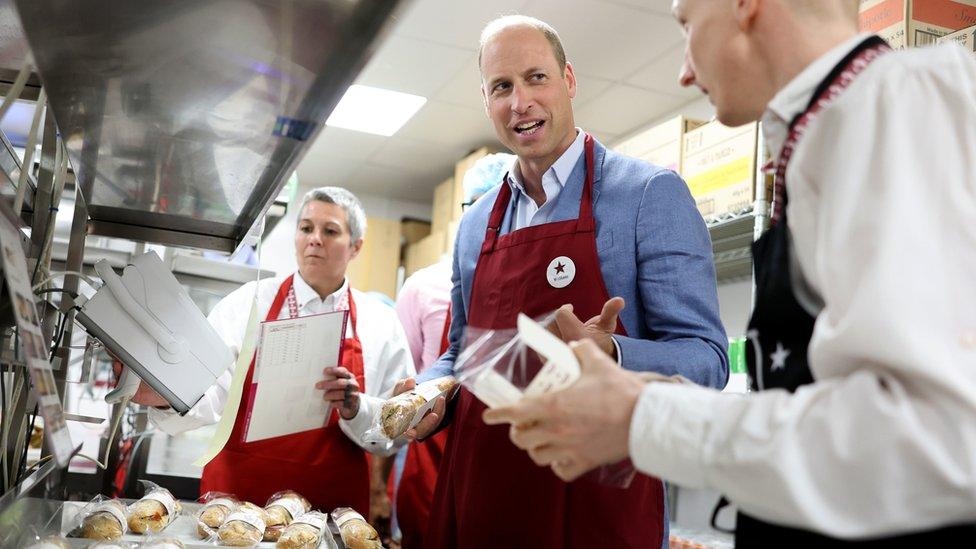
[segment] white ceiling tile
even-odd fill
[[[481,94],[481,81],[476,54],[469,54],[469,58],[458,71],[448,78],[446,84],[433,96],[436,100],[473,109],[483,110],[483,102]]]
[[[419,175],[429,176],[432,180],[441,181],[453,174],[454,163],[466,153],[467,149],[459,145],[436,145],[408,139],[404,137],[393,137],[370,158],[370,164],[401,169]]]
[[[394,33],[477,51],[480,34],[484,25],[496,17],[520,12],[527,0],[419,0],[414,2],[394,27]]]
[[[479,146],[496,142],[492,127],[483,110],[471,109],[434,101],[427,103],[410,122],[401,129],[398,135],[408,138],[434,144],[461,148],[465,150],[470,150]]]
[[[314,140],[305,158],[313,157],[322,154],[345,157],[351,160],[367,159],[386,142],[386,137],[335,127],[325,127]]]
[[[549,22],[560,35],[569,60],[580,74],[592,75],[616,81],[623,80],[649,61],[682,39],[680,28],[670,16],[595,0],[575,0],[570,7],[565,0],[531,0],[525,8],[525,13]]]
[[[665,15],[671,15],[671,10],[672,0],[602,0],[605,2],[613,4],[624,5]]]
[[[626,83],[647,89],[679,96],[691,99],[702,95],[699,89],[695,87],[685,88],[678,84],[678,75],[683,61],[684,43],[680,42],[657,58],[651,61],[627,79]]]
[[[597,77],[581,75],[577,73],[577,94],[573,101],[574,109],[579,109],[592,100],[604,93],[614,82]]]
[[[397,199],[424,202],[430,202],[433,190],[440,181],[409,174],[397,169],[373,164],[363,164],[352,176],[348,187],[353,193],[374,195]]]
[[[321,186],[348,186],[352,174],[359,168],[360,162],[349,160],[340,156],[325,154],[314,154],[310,153],[303,158],[297,169],[298,177],[301,187],[308,189]]]
[[[598,133],[617,134],[625,134],[678,107],[687,101],[683,98],[654,92],[631,86],[617,84],[582,108],[576,110],[576,122],[584,129]]]
[[[395,35],[388,38],[357,80],[361,84],[418,95],[429,98],[449,80],[471,57],[471,51]]]

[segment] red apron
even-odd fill
[[[396,511],[398,524],[402,534],[401,545],[402,549],[418,549],[423,546],[423,535],[426,529],[440,465],[448,437],[448,431],[444,430],[423,441],[412,443],[408,447],[400,482],[397,488]],[[451,320],[451,311],[449,306],[441,338],[440,354],[443,355],[449,345],[448,337]]]
[[[244,385],[245,389],[230,438],[221,452],[203,469],[200,492],[217,491],[229,493],[262,506],[273,493],[287,489],[295,490],[307,498],[314,508],[329,512],[339,506],[350,506],[366,517],[369,509],[369,470],[365,452],[342,432],[338,423],[338,414],[335,408],[326,427],[295,434],[247,443],[243,442],[246,413],[255,394],[251,391],[254,362],[252,358]],[[340,364],[356,376],[361,391],[365,392],[364,367],[361,342],[358,337],[356,307],[350,290],[348,296],[353,337],[345,339],[340,355]],[[293,275],[282,282],[265,320],[276,320],[284,302],[292,290]]]
[[[663,486],[659,480],[638,474],[627,490],[595,484],[586,478],[565,484],[547,468],[536,466],[525,452],[511,445],[508,426],[487,426],[481,418],[486,407],[468,391],[462,388],[436,489],[425,548],[466,548],[529,547],[537,549],[613,547],[618,548],[661,548],[664,529]],[[592,201],[594,149],[593,137],[585,136],[586,175],[578,219],[529,227],[498,236],[511,195],[510,187],[503,183],[490,217],[473,282],[467,324],[481,328],[509,329],[515,326],[519,311],[534,317],[549,313],[565,303],[573,303],[575,314],[584,319],[598,315],[609,296],[601,274],[596,245]],[[575,279],[559,290],[548,283],[547,272],[551,260],[565,255],[576,265]]]

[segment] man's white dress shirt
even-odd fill
[[[683,485],[718,489],[745,512],[763,519],[845,537],[867,537],[976,521],[976,85],[976,58],[954,45],[888,53],[868,67],[842,96],[812,123],[789,164],[787,217],[797,264],[806,286],[826,304],[815,324],[808,357],[815,382],[790,394],[780,389],[734,396],[693,386],[647,385],[635,407],[630,430],[630,451],[637,468]],[[807,105],[820,81],[864,36],[839,46],[801,73],[774,97],[764,118],[764,133],[775,159],[786,136],[786,124]]]
[[[514,214],[512,218],[512,231],[528,227],[549,223],[555,205],[556,199],[565,185],[584,151],[585,132],[577,128],[577,135],[574,141],[542,176],[542,186],[546,196],[546,200],[541,207],[526,194],[517,160],[508,175],[507,183],[511,188],[515,199]]]
[[[383,400],[391,395],[397,380],[416,375],[405,336],[394,309],[353,288],[352,292],[357,311],[357,332],[363,348],[365,391],[361,396],[359,413],[351,420],[340,419],[339,426],[351,440],[362,446],[362,435],[371,425],[374,415],[378,413]],[[286,275],[254,282],[249,282],[222,299],[209,314],[208,320],[230,349],[236,360],[241,349],[256,284],[258,321],[265,320],[280,285]],[[233,364],[184,417],[171,410],[150,409],[149,418],[164,432],[174,434],[219,421],[228,393],[234,368]],[[322,299],[296,272],[293,285],[300,316],[333,312],[341,298],[348,290],[348,282],[344,282],[340,289]],[[281,309],[277,319],[285,319],[290,316],[286,302]],[[346,337],[352,337],[351,317],[346,329]],[[395,453],[395,446],[388,453]]]

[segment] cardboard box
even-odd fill
[[[447,230],[443,231],[434,231],[428,236],[418,242],[407,247],[406,249],[404,265],[406,278],[410,276],[418,270],[427,266],[432,265],[438,261],[447,248]]]
[[[464,201],[463,179],[466,172],[479,160],[484,157],[497,151],[489,147],[482,147],[471,153],[456,163],[454,176],[455,188],[455,205],[451,213],[451,220],[455,221],[460,219],[462,212],[461,206]]]
[[[414,244],[431,233],[432,227],[430,222],[413,219],[403,219],[401,222],[401,245],[407,245]]]
[[[620,143],[614,148],[617,152],[646,161],[679,173],[682,173],[682,151],[684,143],[684,134],[706,123],[705,122],[678,116],[668,121],[640,132]]]
[[[449,222],[453,219],[455,196],[455,189],[454,178],[449,178],[437,186],[434,191],[432,217],[431,228],[431,232],[445,231]],[[458,203],[458,209],[460,209],[460,203]]]
[[[972,25],[976,24],[976,0],[860,0],[859,15],[859,30],[878,34],[896,48],[900,49],[935,44],[938,38]]]
[[[940,38],[939,37],[938,43],[946,43],[955,42],[974,54],[976,54],[976,25],[966,28]]]
[[[347,275],[353,287],[361,291],[379,291],[392,298],[395,296],[396,288],[397,269],[400,264],[401,234],[401,225],[400,221],[378,218],[367,218],[367,230],[363,246],[359,254],[348,266]]]
[[[453,221],[449,223],[446,235],[445,249],[445,253],[453,256],[455,242],[456,240],[459,225],[459,221]]]
[[[702,215],[708,217],[732,213],[749,207],[754,202],[754,188],[756,177],[758,122],[731,129],[715,120],[687,133],[684,140],[683,176],[687,183]]]

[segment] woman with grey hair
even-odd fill
[[[361,250],[366,230],[366,218],[359,200],[347,190],[336,187],[323,187],[307,192],[300,207],[294,241],[298,272],[246,284],[220,301],[207,318],[236,356],[241,351],[250,309],[256,293],[258,315],[267,321],[348,310],[347,325],[339,365],[323,364],[323,379],[313,386],[333,408],[326,426],[304,432],[265,440],[244,442],[247,414],[256,392],[252,390],[252,374],[249,370],[231,437],[221,452],[204,468],[200,493],[211,491],[230,493],[243,500],[262,503],[281,489],[299,490],[317,509],[327,510],[350,505],[366,517],[370,508],[369,467],[361,441],[382,403],[381,395],[390,395],[397,381],[414,375],[414,366],[404,333],[393,309],[350,287],[345,275],[348,266]],[[173,434],[217,422],[227,401],[233,366],[184,417],[166,408],[151,408],[150,418],[163,431]],[[152,406],[166,407],[166,403],[146,387],[138,393],[135,401]],[[396,452],[396,447],[388,449],[387,455]]]

